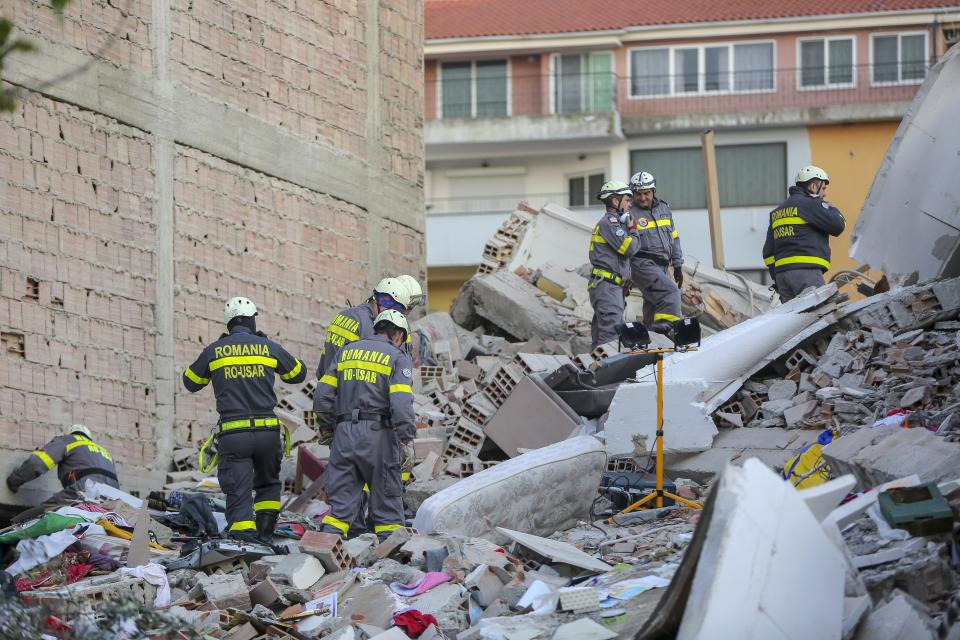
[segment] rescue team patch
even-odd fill
[[[412,375],[412,371],[409,369],[404,368],[401,372],[404,377],[410,378]]]
[[[640,228],[646,228],[649,224],[649,220],[645,218],[639,218],[637,222],[637,226]]]
[[[608,216],[608,218],[609,222],[614,223],[619,223],[619,219],[614,216]]]
[[[625,231],[622,229],[617,229],[615,233],[618,237],[621,237],[625,235]]]
[[[821,204],[822,208],[829,209],[829,205],[827,203],[823,202]]]

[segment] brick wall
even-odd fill
[[[11,17],[51,63],[48,69],[12,64],[3,77],[20,83],[21,97],[16,112],[0,118],[0,474],[72,421],[87,422],[119,461],[124,482],[142,485],[165,469],[171,445],[201,438],[216,419],[211,391],[190,395],[180,387],[179,374],[222,330],[222,302],[233,294],[251,297],[261,310],[259,325],[315,370],[326,323],[348,300],[357,304],[385,271],[424,276],[422,104],[422,6],[417,0],[118,0],[73,0],[62,21],[52,15],[45,0],[0,0],[0,15]],[[178,124],[164,122],[169,96],[185,91],[201,100],[206,119],[223,112],[255,124],[256,144],[241,144],[248,128],[210,127],[209,136],[180,141]],[[315,156],[329,158],[300,172],[270,159],[286,152],[290,142],[317,146]],[[312,180],[312,174],[341,176],[350,165],[351,190],[336,188],[338,179]],[[56,77],[79,67],[81,76],[58,85],[36,76]],[[161,105],[155,122],[143,116],[145,104]],[[175,388],[163,379],[172,359]],[[152,47],[153,41],[170,42],[166,52]],[[371,108],[367,94],[375,89],[379,98]],[[376,51],[378,65],[369,66],[368,52]]]
[[[147,460],[153,458],[153,377],[154,185],[150,140],[141,132],[99,115],[28,93],[14,113],[0,119],[0,326],[6,338],[0,364],[0,441],[15,449],[31,449],[47,442],[64,425],[83,421],[95,427],[110,451],[124,459]],[[22,339],[23,351],[14,348]]]

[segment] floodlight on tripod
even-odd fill
[[[650,334],[644,325],[638,322],[630,322],[621,324],[615,327],[618,337],[619,350],[625,347],[629,350],[645,349],[650,345],[651,341]]]

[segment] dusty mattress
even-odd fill
[[[592,436],[578,436],[519,456],[464,479],[428,498],[417,511],[413,525],[423,534],[438,532],[484,538],[503,543],[495,528],[499,526],[544,537],[574,525],[578,520],[588,516],[590,506],[595,498],[606,463],[604,444]]]

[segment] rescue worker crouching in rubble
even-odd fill
[[[362,501],[364,484],[369,485],[369,507],[375,533],[382,540],[404,524],[402,493],[400,447],[409,447],[416,433],[412,386],[411,358],[401,349],[409,333],[409,325],[404,315],[395,310],[386,310],[375,316],[373,337],[360,340],[340,350],[338,361],[330,364],[320,379],[315,395],[315,407],[320,425],[335,425],[336,431],[325,476],[325,488],[332,511],[322,519],[322,530],[346,537],[350,534],[351,524],[357,522]]]
[[[111,455],[105,448],[93,441],[91,431],[83,424],[74,424],[66,429],[64,433],[36,450],[6,478],[7,487],[15,494],[22,485],[40,476],[57,465],[57,474],[63,489],[50,497],[42,504],[18,514],[12,521],[19,522],[41,515],[47,506],[61,506],[81,498],[80,493],[88,479],[119,489],[117,472]]]
[[[424,303],[425,298],[419,284],[411,275],[383,278],[375,287],[367,301],[359,305],[341,310],[334,317],[327,329],[317,371],[317,379],[321,378],[332,363],[337,362],[340,350],[346,345],[373,336],[374,317],[386,310],[397,310],[406,317],[414,307]],[[321,442],[327,442],[333,436],[332,425],[327,426],[321,425],[319,434]],[[408,335],[405,345],[411,357],[419,345],[414,345]]]
[[[274,414],[277,400],[273,387],[276,375],[287,384],[301,383],[307,373],[302,362],[256,328],[257,307],[248,298],[236,297],[226,301],[223,317],[229,331],[204,349],[198,359],[183,372],[183,384],[189,392],[197,392],[212,381],[219,419],[217,439],[219,460],[218,477],[221,488],[226,495],[226,517],[230,536],[243,541],[270,543],[280,510],[281,483],[279,475],[284,449],[281,422]]]
[[[617,337],[616,326],[623,322],[625,299],[630,276],[630,258],[639,250],[639,240],[636,228],[629,211],[631,204],[631,191],[627,184],[611,180],[603,185],[597,197],[606,207],[606,211],[593,230],[589,247],[589,258],[591,266],[591,276],[588,288],[591,305],[594,311],[591,327],[592,349]]]
[[[681,298],[680,289],[683,283],[683,256],[679,237],[667,202],[658,198],[656,194],[656,180],[652,174],[642,171],[631,176],[630,186],[633,193],[633,207],[631,211],[637,227],[639,238],[639,249],[631,260],[631,279],[634,286],[641,291],[643,299],[642,322],[649,329],[662,333],[668,333],[673,323],[681,318]],[[668,272],[668,266],[673,268],[672,280]]]
[[[829,236],[838,236],[845,230],[845,219],[839,210],[823,199],[829,181],[827,173],[823,169],[811,165],[800,170],[795,179],[795,185],[788,188],[788,198],[769,214],[769,224],[762,255],[782,302],[787,302],[797,296],[804,290],[811,287],[817,288],[825,284],[823,273],[830,268],[830,257]]]

